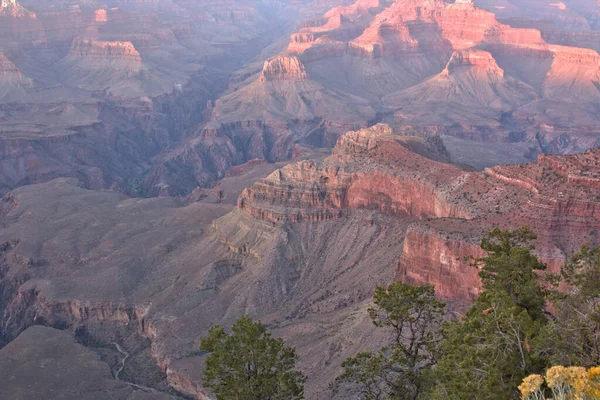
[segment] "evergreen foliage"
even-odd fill
[[[368,400],[395,399],[416,399],[422,391],[427,375],[427,371],[435,364],[440,340],[439,328],[443,320],[444,304],[435,298],[434,288],[428,285],[420,286],[412,286],[398,281],[386,287],[377,287],[374,296],[374,307],[368,310],[374,326],[388,329],[393,339],[391,344],[375,353],[362,352],[342,363],[343,373],[336,381],[334,385],[335,390],[343,389],[348,392],[352,392]]]
[[[216,396],[217,400],[294,400],[303,398],[303,385],[306,379],[304,375],[295,369],[298,358],[294,348],[286,347],[282,339],[273,337],[260,322],[253,322],[251,318],[246,315],[238,319],[231,329],[233,333],[227,334],[222,326],[216,325],[210,329],[207,337],[201,339],[201,350],[208,352],[204,374],[204,385],[212,389]]]
[[[552,358],[553,364],[566,365],[578,365],[588,368],[600,365],[600,247],[593,248],[585,246],[562,267],[562,276],[565,288],[555,296],[553,303],[555,318],[548,330],[548,341],[558,348]]]
[[[368,312],[373,324],[389,333],[389,344],[374,352],[362,351],[342,362],[342,374],[331,384],[331,390],[345,398],[372,400],[476,400],[542,399],[560,390],[583,393],[580,398],[595,399],[600,390],[600,306],[600,248],[585,246],[564,265],[560,274],[546,273],[546,267],[533,253],[531,242],[537,238],[528,227],[510,231],[494,230],[480,243],[487,256],[474,261],[482,283],[482,292],[463,317],[445,322],[445,304],[436,298],[434,289],[431,285],[415,286],[399,282],[377,287],[373,296],[373,306]],[[201,342],[201,349],[208,352],[204,380],[206,386],[212,388],[218,400],[249,399],[302,399],[305,376],[294,368],[298,359],[293,348],[286,347],[281,339],[274,339],[262,324],[244,316],[235,323],[229,336],[221,326],[214,326]],[[562,380],[553,379],[559,372],[564,375]],[[572,383],[585,381],[587,385]]]
[[[435,372],[436,382],[430,397],[436,399],[495,399],[502,400],[519,398],[518,385],[527,376],[544,370],[550,364],[546,355],[547,348],[545,327],[549,322],[545,308],[547,299],[551,292],[542,282],[539,273],[547,268],[530,252],[534,249],[528,243],[536,237],[529,228],[521,228],[514,231],[493,230],[480,246],[489,254],[478,262],[483,291],[463,319],[447,323],[443,329],[442,356]]]

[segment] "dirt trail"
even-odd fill
[[[119,378],[119,374],[121,373],[125,366],[125,364],[130,355],[130,354],[123,349],[118,343],[114,342],[112,343],[118,352],[123,355],[122,359],[119,367],[115,373],[115,379],[142,391],[149,393],[160,393],[157,390],[141,385],[125,381]]]

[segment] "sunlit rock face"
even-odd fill
[[[19,73],[6,72],[0,95],[4,102],[36,105],[30,115],[10,111],[3,139],[19,150],[12,159],[7,188],[55,177],[66,171],[96,185],[131,190],[149,195],[186,195],[198,187],[210,187],[227,173],[227,169],[255,158],[271,161],[290,160],[296,146],[333,147],[341,134],[384,120],[405,132],[422,136],[447,135],[484,143],[524,142],[536,147],[527,157],[532,161],[537,153],[573,153],[598,144],[598,51],[593,21],[596,5],[583,2],[558,2],[560,7],[532,0],[511,6],[508,2],[419,0],[371,1],[270,2],[261,9],[242,1],[175,4],[155,1],[77,4],[41,1],[34,4],[4,0],[0,12],[3,26],[9,27],[0,33],[0,50]],[[101,156],[88,154],[100,145],[111,158],[129,165],[109,170]],[[35,137],[45,143],[51,135],[60,146],[27,146],[13,138]],[[54,154],[64,152],[65,142],[84,155],[64,160]],[[120,129],[133,135],[126,146],[114,144]],[[73,143],[73,133],[85,132],[81,143]],[[266,46],[283,36],[275,47]]]
[[[434,285],[440,296],[461,302],[472,300],[480,291],[479,278],[467,256],[480,257],[479,240],[494,227],[510,228],[525,226],[533,226],[538,235],[537,254],[556,271],[568,255],[587,240],[599,241],[594,235],[596,222],[600,216],[600,204],[597,194],[600,183],[600,152],[596,150],[572,156],[540,156],[537,163],[518,166],[494,167],[481,172],[465,172],[456,167],[434,160],[430,152],[429,159],[410,150],[404,137],[395,135],[389,125],[378,126],[346,134],[339,139],[332,156],[321,162],[306,161],[289,165],[244,190],[238,201],[239,209],[257,219],[277,224],[288,222],[296,223],[340,220],[340,224],[357,209],[375,210],[385,215],[411,218],[413,222],[406,234],[397,268],[397,278],[416,284],[427,283]],[[471,56],[470,63],[481,64],[481,59]],[[465,65],[465,53],[459,64]]]
[[[474,300],[482,286],[467,257],[481,257],[480,239],[493,228],[510,229],[529,224],[537,232],[536,253],[554,272],[582,243],[600,244],[598,232],[600,176],[598,150],[568,155],[600,146],[597,0],[540,1],[344,0],[203,1],[119,0],[112,1],[0,0],[0,264],[0,346],[13,343],[7,359],[33,348],[43,352],[59,342],[71,366],[88,360],[90,349],[101,349],[109,359],[122,359],[115,342],[130,354],[121,379],[148,387],[142,392],[112,378],[117,371],[95,357],[96,379],[87,386],[112,395],[114,389],[125,396],[167,398],[176,390],[194,398],[205,398],[198,342],[215,322],[229,327],[239,315],[250,314],[298,349],[302,370],[307,372],[306,399],[331,398],[328,384],[338,375],[340,362],[360,350],[375,350],[385,343],[366,313],[375,287],[398,279],[415,284],[430,283],[453,309]],[[60,327],[62,333],[34,329],[33,324]],[[89,382],[76,374],[71,383]],[[16,384],[31,388],[30,378]]]
[[[600,136],[596,107],[598,92],[598,63],[596,50],[587,47],[594,32],[589,30],[569,37],[569,47],[551,39],[560,33],[538,29],[535,23],[514,19],[519,13],[481,1],[458,1],[454,2],[414,0],[398,1],[357,1],[350,5],[337,7],[301,25],[290,37],[286,49],[275,57],[271,56],[256,78],[251,77],[216,101],[207,128],[224,138],[232,125],[241,126],[240,135],[253,144],[259,136],[275,143],[279,153],[266,156],[272,160],[281,159],[282,154],[290,153],[290,147],[280,148],[281,141],[332,145],[343,130],[362,126],[373,120],[373,115],[390,115],[397,128],[420,135],[445,134],[482,142],[509,142],[517,139],[538,147],[538,152],[578,152],[594,146]],[[544,15],[557,20],[577,12],[557,9]],[[291,133],[285,121],[295,120],[304,128]],[[529,10],[527,1],[520,10]],[[271,68],[278,72],[266,73]]]

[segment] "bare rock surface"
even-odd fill
[[[332,148],[343,133],[380,122],[392,123],[403,134],[421,136],[445,135],[482,144],[507,156],[527,145],[536,147],[525,158],[532,162],[539,153],[576,153],[599,145],[598,111],[600,72],[598,50],[598,5],[588,1],[553,2],[540,0],[489,2],[485,0],[450,2],[435,0],[270,2],[261,6],[239,0],[223,2],[158,1],[72,4],[68,2],[6,1],[1,9],[0,55],[0,193],[28,183],[44,182],[62,176],[76,177],[89,188],[113,188],[129,194],[149,196],[188,195],[197,188],[210,188],[232,168],[257,158],[272,163],[293,159],[295,146]],[[471,144],[457,157],[478,168],[485,160],[467,152],[481,145]]]
[[[494,227],[511,228],[529,225],[538,231],[538,253],[555,271],[582,243],[598,243],[596,230],[600,207],[598,193],[600,172],[598,166],[600,155],[597,149],[573,156],[539,155],[538,162],[525,165],[487,168],[484,172],[470,172],[424,157],[409,150],[388,126],[380,124],[368,129],[348,133],[338,140],[332,156],[321,162],[307,161],[289,165],[244,190],[237,205],[240,209],[255,218],[276,223],[343,219],[354,209],[370,209],[389,215],[408,216],[415,221],[408,229],[397,271],[399,278],[415,283],[429,283],[435,285],[440,296],[456,300],[469,300],[476,296],[480,286],[476,271],[465,259],[466,255],[479,256],[478,241]]]
[[[153,164],[163,165],[162,153],[185,141],[195,132],[195,125],[206,121],[214,100],[226,90],[235,72],[292,29],[299,20],[325,11],[343,0],[332,0],[318,3],[292,2],[249,3],[241,0],[200,2],[146,1],[86,2],[5,0],[0,8],[0,171],[0,194],[13,188],[65,176],[78,178],[88,188],[113,188],[130,194],[160,195],[163,182],[157,178],[150,185],[142,182],[162,173],[160,168],[149,174]],[[208,170],[209,178],[170,183],[178,188],[169,194],[187,194],[199,186],[208,187],[224,176],[227,168],[250,160],[240,143],[235,143],[233,157],[208,165],[196,159],[196,168]],[[224,146],[218,143],[221,154]]]
[[[13,379],[0,384],[0,398],[31,398],[54,392],[57,398],[208,398],[201,382],[204,355],[198,352],[198,341],[214,323],[228,325],[247,312],[298,349],[301,369],[308,375],[307,399],[332,398],[327,385],[339,374],[341,361],[359,350],[377,349],[387,338],[373,327],[366,313],[374,287],[397,280],[432,284],[453,310],[459,310],[480,292],[479,277],[464,257],[481,255],[479,240],[492,229],[531,225],[538,235],[535,251],[554,271],[583,243],[600,244],[600,117],[599,6],[597,0],[456,0],[197,1],[129,0],[75,2],[66,0],[0,0],[0,277],[0,369]]]

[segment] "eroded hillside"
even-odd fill
[[[480,288],[477,272],[464,257],[481,255],[477,243],[492,227],[532,226],[538,234],[535,252],[555,270],[581,243],[600,244],[596,231],[600,214],[598,150],[571,156],[540,156],[538,163],[468,172],[443,162],[445,154],[439,143],[397,135],[390,126],[377,125],[372,128],[349,132],[340,138],[331,156],[321,161],[300,161],[270,173],[252,164],[222,182],[224,202],[205,195],[200,202],[188,203],[173,198],[133,199],[111,192],[89,191],[66,179],[16,189],[2,200],[2,340],[10,341],[31,324],[42,324],[72,331],[81,342],[103,349],[117,343],[144,365],[156,365],[157,372],[131,367],[121,378],[161,391],[175,390],[202,398],[201,379],[202,355],[196,353],[199,339],[213,323],[229,324],[245,312],[253,315],[298,348],[302,369],[309,375],[307,398],[329,398],[327,385],[337,374],[341,360],[360,349],[376,347],[384,339],[374,332],[366,312],[374,286],[398,280],[435,284],[437,293],[458,309],[476,296]],[[232,183],[241,178],[256,180],[261,174],[270,174],[244,190]],[[233,194],[239,193],[238,207],[231,203]]]

